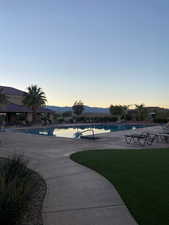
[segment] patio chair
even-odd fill
[[[147,145],[145,144],[149,145],[153,145],[151,144],[155,141],[156,137],[154,134],[146,133],[142,133],[140,134],[136,134],[126,135],[124,136],[125,140],[126,143],[129,144],[137,144],[143,146]]]
[[[162,142],[169,143],[169,134],[167,133],[160,133],[156,134],[157,143],[158,141],[159,143]]]

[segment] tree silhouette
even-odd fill
[[[80,99],[79,101],[75,101],[75,102],[72,107],[72,110],[74,114],[78,116],[81,115],[84,110],[84,105],[82,101]]]
[[[129,106],[125,105],[124,106],[122,105],[110,105],[109,110],[111,115],[116,116],[117,116],[118,120],[122,119],[121,118],[126,116]]]

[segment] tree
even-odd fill
[[[137,113],[137,120],[141,121],[146,119],[147,115],[147,111],[144,105],[145,104],[141,104],[139,105],[135,104],[135,108]]]
[[[28,87],[27,86],[28,93],[25,97],[23,101],[23,104],[26,106],[30,107],[32,109],[33,113],[33,120],[37,121],[36,120],[37,110],[41,107],[45,105],[47,101],[45,94],[42,90],[41,88],[36,85],[32,85]]]
[[[84,110],[84,105],[82,101],[80,99],[79,101],[75,101],[74,105],[72,107],[73,113],[78,116],[81,115]]]
[[[122,116],[125,120],[126,119],[129,109],[130,105],[125,105],[121,106],[123,107],[123,112]]]
[[[110,105],[109,110],[111,115],[116,116],[117,116],[118,120],[122,119],[121,118],[126,116],[129,106],[125,105],[124,106],[120,105]]]
[[[0,107],[1,107],[7,104],[8,102],[8,96],[7,98],[6,94],[3,93],[3,88],[1,88],[0,91]]]
[[[72,117],[72,111],[66,111],[62,113],[62,116],[65,117]]]

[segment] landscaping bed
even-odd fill
[[[46,184],[44,180],[39,174],[32,170],[28,168],[26,164],[28,163],[20,157],[14,157],[11,159],[1,158],[0,161],[0,221],[6,225],[42,225],[43,223],[42,216],[41,212],[44,198],[47,190]]]

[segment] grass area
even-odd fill
[[[101,174],[109,180],[116,188],[116,189],[120,194],[123,200],[138,223],[140,225],[169,225],[169,149],[150,149],[148,150],[102,150],[88,151],[76,153],[71,156],[71,159],[96,171]]]

